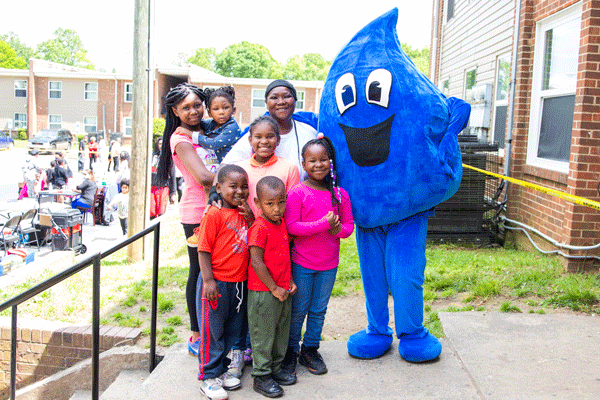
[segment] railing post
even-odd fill
[[[153,261],[152,284],[152,294],[151,317],[150,347],[149,373],[151,373],[154,369],[156,365],[156,340],[157,318],[157,306],[158,284],[159,250],[160,223],[154,227],[153,254]]]
[[[11,395],[11,399],[14,400],[16,399],[16,379],[17,345],[17,314],[18,310],[17,305],[12,306],[11,323],[11,360],[10,364],[11,372],[10,387]]]
[[[93,310],[92,333],[92,400],[99,400],[99,366],[100,338],[99,334],[100,326],[100,265],[101,257],[98,253],[94,259],[93,266]]]

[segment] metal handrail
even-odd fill
[[[100,339],[99,335],[100,321],[100,278],[101,260],[154,231],[153,256],[152,292],[149,371],[152,372],[156,366],[156,336],[157,312],[159,241],[160,235],[160,220],[156,220],[145,229],[123,240],[116,245],[105,251],[96,253],[20,294],[0,304],[0,312],[11,308],[11,365],[10,394],[12,400],[16,400],[16,365],[17,343],[17,320],[18,306],[24,302],[39,294],[70,277],[82,271],[91,265],[93,266],[92,337],[92,400],[99,400],[99,367]]]

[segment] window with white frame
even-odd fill
[[[49,98],[52,99],[61,99],[62,97],[62,82],[58,81],[50,81],[49,84]]]
[[[84,96],[85,100],[97,100],[98,98],[98,83],[84,83]]]
[[[449,0],[447,1],[446,10],[446,22],[449,22],[454,16],[454,11],[455,1],[453,0]]]
[[[493,139],[494,143],[497,143],[499,148],[504,148],[506,128],[506,124],[508,105],[508,95],[510,87],[510,71],[511,67],[510,63],[511,55],[507,54],[499,57],[498,56],[496,70],[496,79],[494,103],[494,118]]]
[[[133,83],[125,83],[125,87],[124,96],[125,94],[124,101],[127,102],[132,102],[133,98]]]
[[[60,115],[49,115],[49,129],[57,129],[57,130],[62,128],[62,116]]]
[[[448,96],[449,94],[449,78],[448,78],[444,80],[443,80],[441,84],[440,90],[442,91],[444,95]]]
[[[255,107],[266,108],[265,97],[265,93],[266,89],[253,89],[252,92],[252,107]]]
[[[15,94],[14,92],[15,97],[20,97],[24,98],[27,97],[27,80],[17,80],[14,82],[14,86]]]
[[[23,113],[15,113],[14,116],[14,128],[17,129],[26,129],[27,127],[27,114]]]
[[[84,122],[84,131],[87,132],[97,132],[97,117],[85,117],[83,118]]]
[[[472,69],[465,72],[465,97],[466,95],[466,91],[471,89],[475,86],[476,80],[476,69]]]
[[[132,118],[130,117],[126,117],[125,119],[124,117],[125,135],[131,136],[132,134]]]
[[[528,139],[527,164],[567,173],[570,154],[571,140],[580,43],[582,7],[580,2],[537,23],[535,45],[529,132]]]
[[[297,99],[295,109],[298,110],[304,110],[305,104],[305,92],[303,91],[298,91],[297,94]]]

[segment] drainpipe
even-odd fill
[[[516,93],[516,77],[517,71],[518,51],[521,15],[521,4],[522,0],[516,0],[515,28],[513,36],[513,48],[511,72],[511,80],[510,84],[511,90],[510,103],[508,113],[508,125],[507,129],[508,135],[505,146],[504,175],[508,177],[510,173],[511,148],[513,132],[514,106]],[[508,181],[506,185],[503,202],[506,202],[508,191]]]
[[[434,9],[433,32],[432,47],[430,53],[430,79],[433,83],[437,85],[435,72],[436,72],[437,61],[436,57],[437,57],[438,30],[439,20],[438,22],[439,16],[439,0],[434,0]]]
[[[113,120],[114,125],[113,129],[113,133],[117,133],[117,112],[118,102],[117,104],[118,99],[117,95],[118,87],[118,81],[116,75],[114,78],[115,85],[114,88],[114,122]]]

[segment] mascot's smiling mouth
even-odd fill
[[[378,165],[386,161],[389,155],[390,145],[391,128],[395,114],[387,119],[373,126],[364,128],[356,128],[339,123],[340,127],[344,132],[350,155],[353,161],[360,167],[366,167]]]

